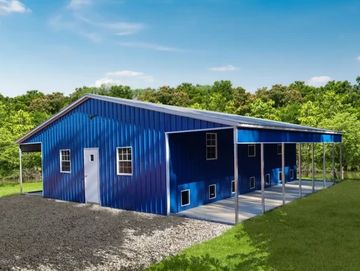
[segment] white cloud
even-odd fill
[[[140,72],[128,70],[122,70],[118,71],[115,71],[106,73],[104,77],[100,79],[95,82],[95,86],[99,87],[100,86],[104,85],[108,86],[115,85],[126,85],[134,87],[148,87],[149,85],[150,84],[154,82],[154,78],[150,75]]]
[[[93,19],[89,19],[83,16],[77,14],[74,18],[78,20],[89,26],[103,30],[107,30],[113,34],[121,36],[130,35],[135,33],[138,32],[144,28],[144,24],[140,23],[129,22],[123,21],[117,21],[113,22],[109,21],[96,21]]]
[[[92,4],[92,0],[70,0],[70,1],[67,7],[70,9],[77,10],[82,8],[86,6],[88,6]]]
[[[210,71],[217,72],[229,72],[234,71],[239,69],[239,68],[232,65],[227,65],[223,66],[213,67],[209,68]]]
[[[356,60],[360,62],[360,55],[356,57]]]
[[[120,21],[101,21],[94,19],[89,19],[85,16],[81,15],[77,12],[69,12],[71,13],[59,14],[55,16],[50,19],[49,23],[54,29],[59,30],[65,30],[73,32],[88,39],[93,42],[99,42],[103,40],[106,36],[120,36],[131,35],[136,33],[140,31],[145,27],[143,23]]]
[[[122,36],[129,35],[133,34],[138,32],[144,28],[144,25],[141,23],[121,22],[102,22],[94,24],[98,26],[101,27],[102,27],[111,31],[116,35]]]
[[[137,42],[119,42],[118,44],[121,46],[125,47],[140,48],[154,50],[159,51],[174,52],[178,52],[183,51],[183,50],[173,47],[166,46],[158,44],[149,43]]]
[[[309,79],[307,83],[310,85],[315,86],[322,86],[326,84],[328,82],[332,80],[332,78],[328,76],[322,75],[324,76],[315,76]]]
[[[30,12],[30,9],[25,6],[21,1],[17,0],[0,0],[0,14],[20,13]]]

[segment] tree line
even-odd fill
[[[297,81],[287,85],[276,84],[269,88],[263,87],[252,93],[241,87],[234,87],[230,81],[217,81],[210,85],[196,85],[188,83],[184,83],[174,87],[164,86],[157,89],[133,89],[127,86],[80,87],[69,95],[58,92],[46,94],[36,90],[32,90],[15,97],[6,97],[0,94],[0,179],[8,178],[16,179],[19,163],[17,146],[14,142],[27,132],[58,112],[64,107],[87,93],[105,95],[130,99],[136,99],[150,102],[237,114],[329,129],[343,131],[344,153],[344,167],[348,170],[359,170],[360,160],[360,76],[354,84],[347,81],[332,81],[321,87],[310,86],[301,81]],[[40,155],[24,156],[24,165],[29,178],[35,177],[40,169]],[[316,160],[321,162],[321,147],[316,147]],[[305,147],[304,156],[309,158],[310,153]],[[327,147],[328,160],[330,157],[330,148]]]

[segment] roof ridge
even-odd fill
[[[30,137],[43,129],[78,106],[89,99],[93,99],[116,103],[125,105],[138,107],[149,110],[187,117],[220,124],[228,126],[240,127],[244,128],[255,129],[285,130],[289,131],[302,132],[336,134],[341,134],[340,132],[289,123],[258,118],[227,113],[190,108],[171,105],[167,105],[147,102],[137,100],[114,97],[89,93],[81,97],[38,126],[33,129],[22,137],[17,140],[16,143],[20,144]]]

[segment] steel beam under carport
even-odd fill
[[[238,135],[238,131],[237,127],[234,127],[233,134],[234,155],[234,175],[235,193],[235,224],[239,223],[238,222],[239,210],[239,202],[238,193],[239,195],[238,188],[238,146],[237,141]]]

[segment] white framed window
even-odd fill
[[[235,182],[233,179],[231,182],[231,193],[235,193],[236,192],[235,187]]]
[[[133,157],[132,152],[132,147],[130,146],[126,147],[118,147],[117,150],[117,175],[126,175],[131,176],[132,174],[133,169],[132,168],[133,165],[132,160]]]
[[[291,180],[294,180],[295,176],[294,175],[294,169],[290,169],[290,176]]]
[[[282,173],[280,170],[278,173],[278,179],[281,184],[282,182]]]
[[[256,157],[256,146],[255,144],[252,144],[248,145],[248,157]]]
[[[277,144],[277,155],[282,155],[282,144]]]
[[[216,160],[218,155],[217,154],[217,133],[206,133],[206,160]]]
[[[186,190],[182,190],[181,193],[181,204],[182,208],[184,206],[190,205],[190,189],[184,189]]]
[[[253,176],[249,178],[249,185],[250,189],[254,189],[256,186],[256,180],[254,176]]]
[[[216,184],[213,184],[209,185],[209,199],[213,199],[216,198]]]
[[[71,153],[70,149],[61,149],[60,152],[60,172],[63,173],[71,173]]]
[[[271,183],[270,174],[266,174],[265,177],[265,183],[266,185],[270,185]]]

